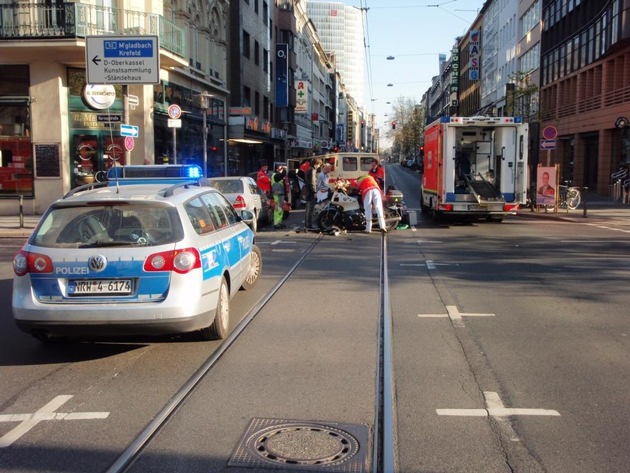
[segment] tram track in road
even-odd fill
[[[274,295],[286,282],[319,243],[324,236],[320,235],[288,271],[260,300],[245,316],[224,341],[221,345],[183,385],[180,389],[137,437],[132,441],[128,447],[112,464],[106,471],[110,473],[119,473],[127,471],[145,447],[184,402],[203,378],[207,375],[220,359],[238,339],[247,327]]]
[[[346,434],[360,440],[353,454],[360,450],[362,454],[356,455],[365,461],[358,470],[356,462],[346,471],[379,473],[395,471],[395,419],[393,377],[391,366],[391,319],[389,297],[387,267],[387,235],[380,237],[379,301],[378,322],[376,382],[375,391],[376,404],[374,410],[373,428],[366,428],[366,438],[359,431],[356,436],[352,424],[329,424],[338,427],[341,438]],[[282,287],[286,284],[326,237],[320,234],[286,273],[249,311],[221,345],[182,386],[163,408],[154,417],[107,469],[107,473],[116,473],[129,471],[136,467],[136,463],[141,457],[166,424],[175,416],[191,395],[219,362],[227,351],[236,344],[251,323]],[[316,424],[313,430],[318,431],[323,430]],[[329,471],[323,463],[323,471]],[[300,426],[300,430],[304,430],[304,426]],[[309,471],[314,468],[310,464]],[[324,431],[328,428],[324,425]]]

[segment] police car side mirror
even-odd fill
[[[239,212],[239,214],[240,220],[246,223],[247,224],[251,224],[253,221],[255,217],[254,213],[248,210],[244,209]]]

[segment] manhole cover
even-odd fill
[[[228,465],[235,466],[277,468],[299,470],[318,470],[332,472],[368,472],[369,430],[368,425],[356,424],[344,424],[323,422],[253,418],[249,425]]]

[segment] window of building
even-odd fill
[[[247,107],[251,106],[251,90],[248,86],[244,86],[243,91],[243,106],[247,106]]]
[[[255,93],[254,112],[255,115],[260,116],[260,94],[257,90]]]
[[[247,31],[243,30],[242,33],[242,52],[244,57],[249,58],[250,58],[250,35]]]
[[[260,45],[258,41],[254,41],[254,61],[257,66],[260,65]]]
[[[269,72],[269,52],[267,49],[263,49],[263,71],[267,73]]]
[[[271,119],[270,118],[270,102],[268,97],[264,96],[263,99],[263,118],[267,120]]]
[[[254,0],[254,11],[257,15],[259,12],[259,0]]]
[[[269,19],[269,14],[268,5],[266,1],[263,1],[263,24],[268,25]]]

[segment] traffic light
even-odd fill
[[[396,129],[396,121],[392,121],[392,129]]]
[[[365,120],[362,119],[361,122],[361,128],[363,129],[365,125]]]

